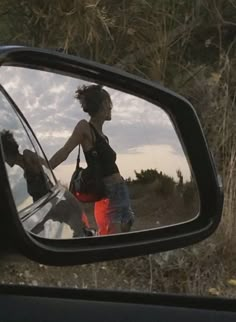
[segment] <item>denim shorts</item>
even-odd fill
[[[95,216],[98,226],[105,232],[108,228],[109,224],[128,224],[128,223],[132,225],[134,220],[134,214],[131,207],[128,188],[124,181],[117,183],[105,183],[105,190],[106,194],[105,198],[95,203]]]
[[[107,208],[107,215],[113,224],[122,223],[126,224],[128,223],[132,224],[134,220],[134,212],[132,211],[129,194],[128,188],[125,182],[123,180],[122,182],[116,183],[106,183],[105,186],[106,193],[106,197],[109,201]]]

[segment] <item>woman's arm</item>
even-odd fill
[[[52,169],[54,169],[60,164],[67,159],[69,155],[78,144],[81,144],[83,140],[84,134],[84,130],[87,125],[87,121],[83,120],[76,125],[76,126],[71,136],[67,141],[64,146],[60,149],[53,155],[49,161],[49,163]]]

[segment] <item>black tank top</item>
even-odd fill
[[[88,165],[92,164],[96,158],[93,157],[97,154],[97,159],[100,164],[103,176],[104,177],[106,177],[116,173],[119,173],[119,170],[116,164],[116,152],[110,147],[109,142],[107,137],[104,137],[100,135],[94,126],[90,123],[89,124],[95,135],[95,137],[94,148],[88,151],[84,152],[85,158]]]
[[[42,170],[37,173],[33,172],[28,166],[25,160],[24,161],[24,176],[26,180],[27,186],[27,190],[29,194],[33,199],[34,202],[41,198],[50,191],[50,188],[52,188],[52,184],[50,184],[50,180]]]

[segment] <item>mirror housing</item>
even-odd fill
[[[171,226],[126,234],[113,235],[95,238],[60,240],[44,239],[26,232],[20,222],[7,177],[2,148],[0,156],[0,169],[2,176],[0,187],[2,199],[1,211],[9,233],[6,237],[11,239],[12,243],[26,256],[32,259],[48,265],[74,265],[121,258],[130,257],[169,250],[186,246],[202,240],[212,234],[220,222],[223,204],[223,197],[222,186],[216,171],[212,155],[209,151],[197,114],[192,106],[186,99],[161,85],[141,78],[109,66],[96,63],[81,58],[47,50],[23,47],[1,47],[0,52],[0,65],[24,67],[52,72],[99,83],[144,99],[161,107],[170,117],[180,138],[195,177],[199,192],[200,206],[199,215],[191,221]],[[0,68],[0,82],[1,80],[1,66]]]

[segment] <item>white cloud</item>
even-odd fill
[[[110,142],[118,154],[118,164],[124,176],[131,176],[137,166],[144,169],[162,163],[163,172],[168,171],[169,174],[175,173],[177,168],[182,168],[186,175],[189,176],[188,166],[181,145],[170,120],[168,116],[161,108],[134,96],[109,88],[108,89],[113,102],[113,118],[112,122],[105,123],[104,131],[109,136]],[[32,70],[16,67],[5,67],[1,67],[0,80],[22,111],[31,125],[37,136],[49,159],[63,144],[64,144],[71,134],[74,127],[80,119],[89,118],[82,110],[79,103],[74,97],[75,90],[80,85],[89,83],[81,80],[61,75],[50,73],[44,71]],[[76,148],[66,162],[55,171],[64,183],[73,171],[77,152]],[[6,124],[10,122],[9,119]]]

